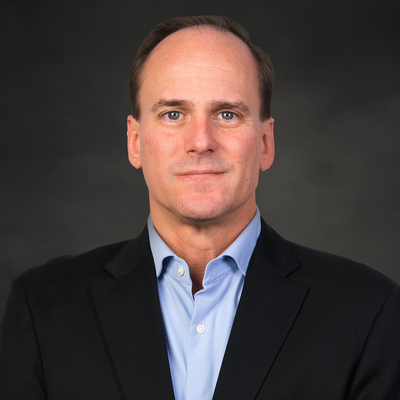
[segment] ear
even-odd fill
[[[274,158],[275,151],[274,144],[274,134],[273,130],[274,124],[274,118],[270,118],[267,120],[262,122],[262,147],[260,165],[260,171],[264,171],[270,168],[273,162]]]
[[[132,165],[137,169],[141,168],[140,142],[139,130],[140,126],[139,122],[135,119],[130,114],[127,119],[127,147],[129,160]]]

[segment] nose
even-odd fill
[[[215,127],[209,119],[205,116],[197,116],[186,126],[185,142],[184,146],[187,153],[193,153],[201,154],[207,152],[213,152],[217,149],[217,145]]]

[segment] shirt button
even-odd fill
[[[201,334],[205,332],[205,326],[202,324],[198,324],[200,325],[197,325],[196,329],[197,333]]]
[[[179,266],[177,270],[179,276],[183,276],[185,272],[184,268],[181,266]]]

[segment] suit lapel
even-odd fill
[[[308,289],[286,278],[292,272],[299,267],[298,263],[291,250],[290,245],[263,222],[261,234],[250,262],[242,294],[220,372],[213,400],[223,400],[228,398],[255,399],[258,392],[281,348],[298,314],[307,293]]]
[[[104,335],[106,343],[122,389],[127,399],[174,399],[160,306],[154,265],[149,246],[147,228],[138,238],[128,243],[114,259],[105,268],[104,277],[91,281],[91,290],[101,329]]]

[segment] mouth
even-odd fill
[[[200,183],[205,184],[215,184],[220,181],[221,177],[226,173],[224,171],[208,170],[189,170],[191,171],[186,171],[177,175],[177,178],[182,182],[194,184]]]
[[[186,171],[178,174],[179,177],[201,177],[214,176],[221,175],[225,173],[224,171],[208,170],[193,170],[189,171]]]

